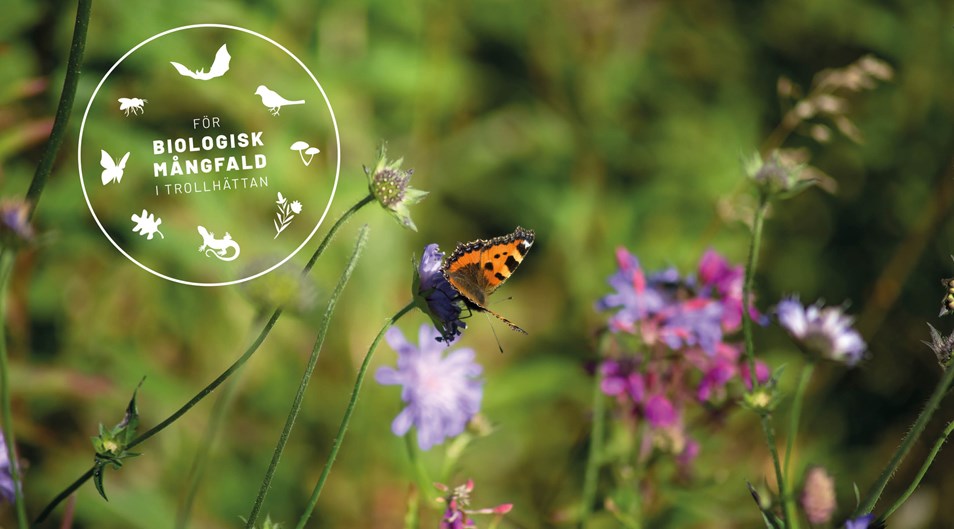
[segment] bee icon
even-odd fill
[[[117,102],[120,102],[120,110],[125,111],[125,115],[129,117],[130,109],[134,115],[143,113],[143,108],[147,101],[146,99],[134,98],[119,98]]]

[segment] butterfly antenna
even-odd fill
[[[484,314],[492,331],[500,353],[504,353],[504,351],[497,335],[495,329],[493,322],[489,318],[489,316],[485,311]]]

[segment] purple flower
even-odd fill
[[[720,302],[701,298],[695,298],[668,307],[659,313],[660,325],[658,332],[660,339],[672,349],[676,350],[684,346],[689,347],[698,346],[711,355],[715,354],[716,346],[722,341],[722,323],[723,309]]]
[[[34,236],[34,232],[29,220],[29,203],[19,200],[4,200],[0,202],[0,242],[15,247],[21,246],[31,241]]]
[[[479,411],[482,397],[483,381],[478,378],[483,369],[474,360],[475,352],[471,349],[461,349],[451,352],[437,342],[440,332],[425,323],[419,330],[419,346],[411,345],[397,327],[391,327],[385,336],[390,346],[398,353],[397,368],[381,367],[376,373],[376,380],[383,385],[402,385],[401,398],[407,405],[392,422],[392,432],[399,436],[405,435],[413,425],[416,429],[419,447],[425,450],[463,432],[469,420]]]
[[[13,480],[11,474],[11,465],[8,455],[6,442],[2,432],[0,432],[0,499],[3,499],[10,503],[15,501],[15,489]]]
[[[852,328],[853,319],[844,314],[842,307],[822,307],[821,303],[806,307],[802,306],[796,296],[779,303],[777,309],[779,321],[800,346],[823,357],[853,366],[860,361],[866,349],[866,345],[859,333]]]
[[[874,518],[874,514],[868,514],[858,518],[850,519],[845,522],[844,529],[868,529],[871,523]]]
[[[609,326],[612,330],[634,332],[636,322],[644,319],[649,315],[654,313],[663,307],[665,302],[662,293],[655,288],[648,286],[645,275],[640,266],[638,259],[623,248],[618,248],[616,254],[619,267],[618,272],[609,278],[608,282],[617,292],[603,297],[597,303],[598,310],[621,309],[610,318]]]
[[[425,248],[415,276],[412,294],[418,307],[430,317],[435,327],[440,331],[440,335],[435,339],[449,343],[461,334],[461,329],[466,328],[466,324],[460,319],[462,301],[458,293],[449,283],[441,271],[444,253],[440,251],[437,244],[429,244]]]

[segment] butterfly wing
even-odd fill
[[[447,262],[443,271],[448,281],[461,295],[467,304],[476,310],[490,313],[515,330],[526,334],[526,332],[502,316],[486,307],[487,297],[509,278],[523,260],[534,240],[534,231],[518,227],[513,233],[488,240],[479,240],[464,244],[459,244]]]
[[[102,184],[105,185],[116,179],[114,174],[116,168],[115,163],[108,153],[104,150],[101,150],[101,158],[100,163],[104,170],[101,173]]]
[[[127,152],[120,161],[117,165],[118,169],[122,170],[123,168],[124,170],[127,161],[130,155],[130,152]]]

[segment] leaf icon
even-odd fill
[[[160,232],[158,228],[162,221],[161,218],[155,218],[154,214],[149,214],[145,208],[140,215],[133,214],[131,218],[136,224],[131,231],[141,234],[139,235],[147,235],[147,240],[152,240],[154,235],[157,233],[164,239],[164,235]]]

